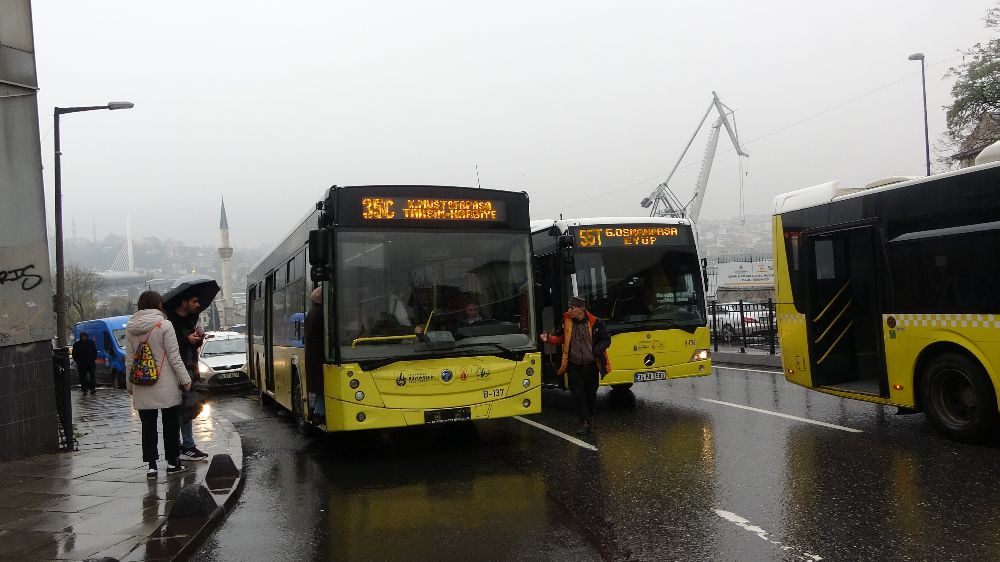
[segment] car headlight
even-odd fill
[[[214,373],[212,369],[209,365],[202,361],[203,362],[199,362],[199,369],[198,369],[200,374],[209,374]]]

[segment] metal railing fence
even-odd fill
[[[713,350],[718,353],[720,347],[738,347],[740,353],[746,353],[748,348],[767,351],[772,355],[779,351],[775,309],[775,304],[771,298],[765,303],[749,303],[742,300],[731,303],[712,302],[709,306],[709,324],[711,329]]]

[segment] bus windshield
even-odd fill
[[[344,230],[337,233],[338,277],[337,281],[338,333],[342,361],[354,361],[437,354],[492,355],[533,351],[535,347],[532,324],[529,279],[530,250],[528,233],[498,232],[443,232],[439,230]]]
[[[648,247],[626,248],[603,247],[599,249],[578,250],[575,257],[577,280],[580,295],[587,299],[589,310],[606,321],[610,330],[647,329],[658,327],[694,328],[706,325],[704,296],[699,277],[701,271],[697,255],[693,248],[665,247]]]

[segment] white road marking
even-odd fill
[[[813,562],[817,562],[824,559],[821,556],[809,553],[798,547],[784,544],[779,541],[772,539],[767,531],[757,526],[752,525],[749,520],[731,512],[715,509],[714,512],[720,517],[732,523],[745,530],[755,534],[760,538],[776,546],[782,550],[789,553],[794,554],[796,560],[801,560]]]
[[[562,438],[581,447],[595,451],[598,451],[597,447],[586,442],[576,438],[529,419],[519,416],[514,416],[515,419]]]
[[[804,418],[778,412],[756,408],[738,404],[721,401],[705,398],[700,398],[700,400],[721,405],[724,405],[747,410],[808,423],[821,426],[853,433],[863,433],[863,431],[856,429]]]
[[[740,371],[761,373],[772,374],[782,374],[782,371],[764,370],[748,369],[744,368],[715,365],[714,368],[720,369],[735,370]]]

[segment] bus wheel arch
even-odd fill
[[[998,415],[996,392],[992,381],[979,359],[967,349],[949,342],[940,342],[925,349],[918,359],[915,370],[915,389],[918,406],[925,412],[932,425],[940,432],[952,438],[963,441],[979,441],[988,436],[997,427]]]

